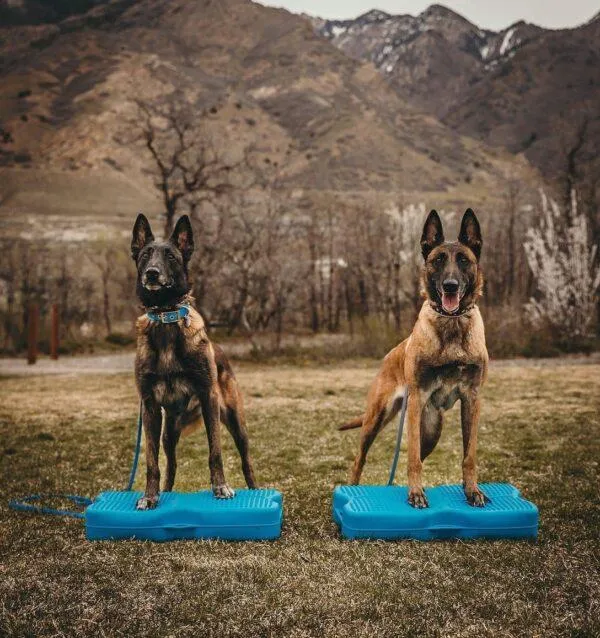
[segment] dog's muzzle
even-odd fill
[[[156,268],[150,267],[144,273],[142,279],[143,286],[148,290],[155,291],[165,287],[169,288],[172,284],[172,281],[161,275],[160,271]]]
[[[442,307],[444,311],[451,314],[456,312],[459,308],[461,296],[460,291],[460,283],[455,279],[446,279],[442,284],[441,297]]]

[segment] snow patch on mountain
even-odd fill
[[[511,27],[505,34],[502,43],[500,47],[499,54],[500,56],[504,55],[507,50],[512,47],[511,41],[515,33],[516,29]]]
[[[444,50],[464,67],[466,73],[472,74],[478,66],[482,73],[497,67],[497,61],[510,59],[517,49],[546,31],[542,28],[520,21],[499,32],[482,29],[455,12],[441,5],[432,5],[417,16],[404,14],[394,15],[375,9],[364,14],[353,20],[329,21],[316,18],[312,20],[315,31],[352,57],[372,62],[386,77],[395,78],[398,74],[405,78],[412,74],[415,65],[424,65],[421,69],[424,74],[432,49],[433,43],[437,43],[432,50]]]

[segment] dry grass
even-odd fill
[[[15,513],[5,507],[9,495],[58,490],[91,495],[124,484],[132,450],[137,404],[132,380],[129,375],[11,378],[0,380],[0,456],[3,496],[0,502],[0,635],[197,636],[340,636],[444,635],[463,636],[600,635],[598,552],[600,366],[494,367],[486,390],[480,439],[481,479],[513,481],[541,508],[539,542],[344,542],[330,519],[331,489],[344,480],[356,446],[356,433],[338,433],[334,426],[359,411],[375,366],[348,363],[323,367],[237,367],[246,398],[256,466],[261,483],[279,488],[285,495],[285,524],[281,541],[265,543],[178,542],[163,545],[137,542],[87,543],[80,522]],[[425,465],[427,483],[460,481],[460,438],[457,410],[452,411],[439,447]],[[179,490],[207,487],[206,441],[198,434],[183,441],[180,450]],[[384,482],[393,446],[394,431],[388,429],[375,444],[365,473],[366,482]],[[231,441],[225,440],[226,469],[233,485],[243,484]]]

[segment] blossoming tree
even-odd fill
[[[549,325],[563,341],[581,340],[591,336],[594,319],[597,292],[600,285],[600,266],[597,261],[597,246],[590,244],[586,216],[578,210],[576,192],[572,191],[571,206],[568,216],[562,212],[556,202],[550,199],[541,190],[541,217],[539,226],[528,230],[524,244],[527,260],[534,277],[537,289],[535,294],[526,305],[526,313],[534,325]]]

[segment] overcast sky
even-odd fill
[[[448,0],[441,3],[459,13],[480,27],[496,30],[500,30],[521,19],[549,28],[562,28],[576,26],[588,20],[600,10],[600,0]],[[260,0],[263,4],[282,7],[299,14],[303,12],[329,19],[344,19],[353,18],[373,8],[380,9],[392,14],[417,14],[434,2],[428,1],[412,0]]]

